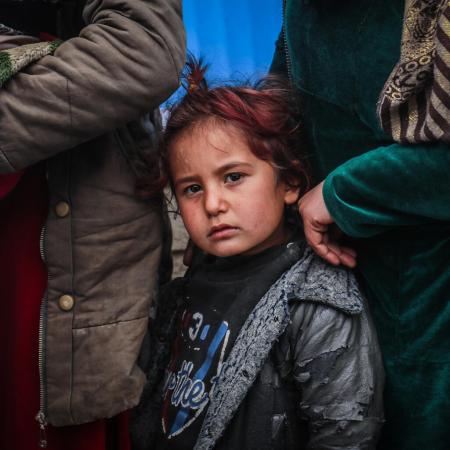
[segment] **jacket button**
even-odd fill
[[[59,298],[58,303],[60,308],[64,311],[69,311],[73,308],[74,304],[74,299],[72,296],[68,295],[63,295]]]
[[[55,211],[57,216],[61,218],[62,218],[66,217],[69,213],[70,211],[70,207],[68,203],[66,202],[60,202],[56,204]]]

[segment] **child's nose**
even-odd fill
[[[205,191],[204,196],[204,207],[207,214],[211,216],[215,216],[221,213],[226,211],[227,207],[227,203],[220,189],[213,189]]]

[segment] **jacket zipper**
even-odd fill
[[[39,324],[39,340],[38,359],[40,383],[40,408],[35,418],[39,424],[40,433],[39,434],[39,448],[46,448],[48,443],[46,435],[47,419],[47,401],[46,378],[46,337],[48,298],[47,289],[41,301]],[[40,254],[43,262],[46,263],[45,250],[45,242],[46,228],[45,225],[42,229],[40,239]]]
[[[288,42],[287,44],[286,22],[286,4],[287,0],[283,0],[282,15],[282,29],[283,41],[286,63],[287,73],[289,81],[292,87],[294,86],[292,72],[292,63],[289,51]]]

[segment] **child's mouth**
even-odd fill
[[[224,224],[222,224],[211,228],[208,234],[208,238],[212,239],[213,240],[218,240],[231,237],[235,235],[238,230],[238,228],[230,225]]]

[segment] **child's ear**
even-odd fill
[[[291,186],[286,184],[285,187],[284,201],[286,205],[291,205],[295,203],[299,200],[300,193],[300,189],[299,187]]]

